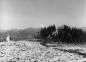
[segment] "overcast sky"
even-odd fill
[[[11,29],[16,28],[25,28],[34,26],[38,26],[42,25],[43,26],[47,25],[56,24],[56,26],[59,26],[65,24],[73,26],[82,27],[86,27],[86,0],[0,0],[0,29],[9,29],[13,28]]]

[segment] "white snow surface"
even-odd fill
[[[67,52],[61,51],[57,49],[57,50],[52,48],[48,48],[44,46],[40,45],[41,44],[37,42],[25,41],[15,41],[17,42],[13,41],[9,41],[11,42],[1,42],[0,45],[0,62],[85,62],[86,60],[86,58],[83,58],[83,56],[76,54]],[[86,49],[84,48],[81,49],[85,49],[82,51],[86,52]],[[73,47],[76,48],[81,48],[79,47]],[[68,48],[67,46],[66,50]],[[73,49],[72,46],[71,48]]]

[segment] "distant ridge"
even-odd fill
[[[84,31],[86,31],[86,27],[84,27],[80,28]]]
[[[34,26],[33,29],[39,29],[44,27],[48,27],[45,25],[36,25],[38,26]]]
[[[6,32],[8,30],[0,30],[0,32]]]

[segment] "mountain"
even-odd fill
[[[48,27],[45,25],[36,25],[38,26],[34,26],[33,29],[39,29],[44,27]]]

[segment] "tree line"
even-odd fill
[[[39,39],[39,38],[47,41],[42,42],[44,43],[52,41],[54,42],[58,42],[73,43],[82,43],[86,41],[86,32],[82,31],[83,30],[75,27],[71,27],[67,25],[64,25],[57,27],[54,25],[49,25],[49,26],[38,29],[34,30],[36,29],[30,28],[29,28],[21,30],[13,30],[1,33],[0,34],[0,41],[2,38],[5,42],[6,41],[5,38],[8,33],[9,33],[10,37],[11,35],[12,40],[16,41],[21,40],[22,40],[35,39],[33,38]]]
[[[56,27],[55,25],[50,25],[50,26],[42,28],[40,31],[40,36],[41,38],[47,40],[45,39],[52,40],[54,41],[52,42],[56,42],[60,41],[66,43],[82,43],[86,41],[86,33],[82,31],[82,29],[74,27],[71,27],[67,25],[63,25],[57,28]],[[45,41],[48,42],[50,41]]]

